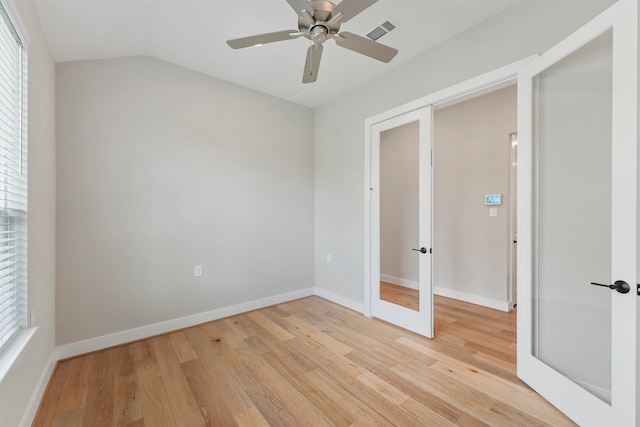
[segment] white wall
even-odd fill
[[[306,288],[313,287],[313,111],[308,109],[150,58],[138,57],[57,64],[57,254],[57,344],[71,343]],[[194,279],[193,270],[195,264],[203,265],[204,276]]]
[[[419,126],[417,121],[385,131],[380,134],[380,268],[381,280],[400,285],[418,288],[419,272],[418,254],[411,249],[419,247],[419,146]]]
[[[613,0],[524,0],[478,26],[432,49],[316,110],[315,132],[315,287],[360,307],[364,301],[364,119],[496,68],[546,50],[613,3]],[[332,253],[332,263],[325,263],[325,253]]]
[[[480,297],[479,301],[491,300],[495,306],[507,307],[509,296],[508,292],[509,252],[510,248],[509,215],[510,210],[509,183],[511,142],[509,134],[517,130],[517,86],[511,86],[437,111],[434,115],[434,130],[433,259],[433,285],[437,291],[464,299]],[[497,207],[498,217],[489,217],[489,207],[484,205],[484,194],[502,193],[502,205]]]
[[[0,425],[10,427],[19,425],[25,413],[34,411],[39,403],[37,394],[39,381],[48,379],[42,376],[49,369],[55,343],[55,198],[55,114],[54,110],[55,66],[47,44],[41,31],[40,24],[31,0],[17,0],[16,5],[30,38],[29,57],[28,162],[28,209],[28,310],[36,310],[36,323],[38,330],[25,350],[22,357],[0,384]]]

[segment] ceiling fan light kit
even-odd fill
[[[338,5],[326,0],[286,0],[298,15],[298,30],[287,30],[229,40],[226,42],[230,47],[237,49],[261,45],[268,43],[295,39],[303,36],[313,42],[307,51],[302,83],[316,82],[323,49],[323,43],[328,39],[334,39],[338,46],[361,54],[386,63],[390,62],[398,53],[397,49],[385,45],[364,37],[348,32],[339,32],[341,24],[348,21],[379,0],[343,0]]]

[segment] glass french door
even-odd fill
[[[518,376],[581,426],[636,426],[636,220],[637,152],[637,0],[621,0],[561,43],[540,56],[519,75],[518,250]]]
[[[432,107],[430,106],[371,125],[371,273],[371,315],[428,337],[433,337],[433,301],[431,283],[431,205],[432,175],[431,160],[432,122],[433,118]]]

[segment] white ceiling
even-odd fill
[[[381,38],[380,42],[398,49],[399,53],[390,63],[385,64],[339,47],[331,40],[326,42],[317,82],[306,84],[301,83],[306,50],[311,42],[305,38],[274,43],[255,48],[233,50],[225,42],[229,39],[282,30],[297,30],[297,16],[285,0],[34,0],[54,57],[57,62],[142,55],[146,55],[307,106],[316,107],[385,72],[437,44],[473,26],[513,4],[519,0],[381,0],[342,26],[340,30],[365,35],[389,18],[398,28]]]

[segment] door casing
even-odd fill
[[[437,108],[441,108],[497,90],[515,83],[519,72],[538,56],[534,55],[489,72],[413,101],[371,117],[365,120],[364,165],[364,186],[363,190],[365,203],[364,212],[364,297],[364,315],[372,318],[372,279],[379,277],[379,274],[372,274],[372,268],[379,268],[378,264],[372,261],[373,251],[372,226],[377,225],[372,223],[371,187],[373,189],[372,174],[372,158],[371,145],[373,128],[375,125],[431,105]],[[431,313],[431,324],[433,324],[433,313]]]

